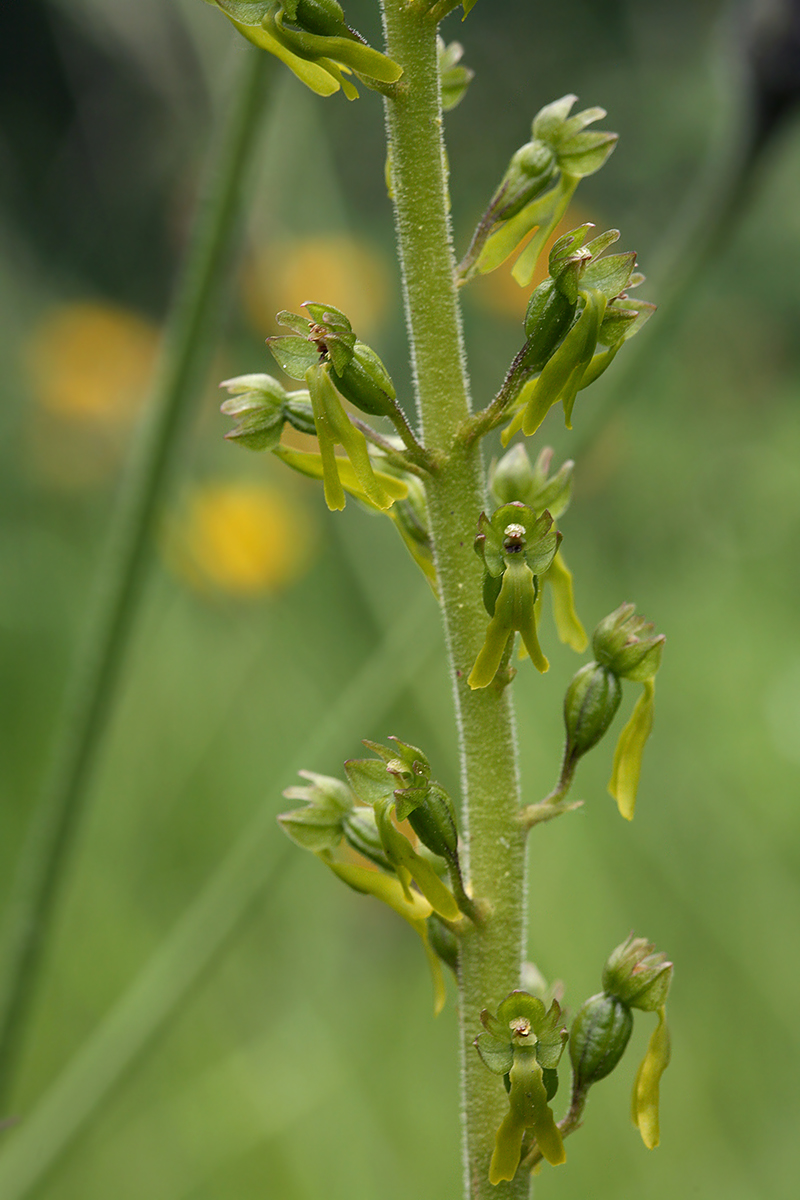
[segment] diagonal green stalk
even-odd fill
[[[164,351],[146,423],[141,432],[114,517],[86,637],[67,696],[52,758],[32,820],[7,912],[3,974],[0,989],[0,1108],[8,1100],[24,1041],[27,1018],[61,890],[61,885],[85,806],[93,766],[105,730],[148,563],[153,523],[174,457],[182,419],[195,397],[213,347],[212,331],[243,197],[243,183],[257,138],[268,58],[252,49],[239,56],[236,92],[218,137],[186,264],[168,324]]]
[[[496,1006],[519,982],[525,919],[524,833],[518,819],[519,793],[513,713],[507,688],[490,687],[472,692],[466,681],[483,642],[487,618],[481,602],[481,568],[473,547],[478,515],[486,503],[483,465],[475,442],[467,446],[457,432],[469,416],[470,408],[450,231],[436,47],[436,21],[401,0],[382,0],[388,54],[405,72],[385,106],[401,266],[417,398],[426,448],[437,456],[438,468],[426,487],[456,707],[462,765],[463,829],[469,855],[464,869],[474,895],[485,908],[485,919],[462,939],[459,969],[466,1200],[520,1200],[529,1193],[529,1175],[523,1170],[514,1182],[492,1187],[487,1179],[495,1133],[509,1107],[502,1082],[483,1067],[472,1044],[480,1031],[479,1011]]]
[[[0,1152],[0,1195],[5,1200],[22,1200],[30,1196],[172,1019],[232,939],[257,900],[262,898],[293,858],[289,845],[275,855],[276,829],[274,811],[266,805],[251,819],[175,926],[115,1006],[93,1032],[18,1129],[5,1133]],[[345,732],[379,722],[392,708],[404,688],[409,687],[430,655],[438,629],[425,618],[431,604],[426,590],[385,635],[341,694],[337,703],[303,746],[302,759],[276,772],[275,793],[304,766],[324,758],[341,745]]]

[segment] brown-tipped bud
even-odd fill
[[[664,953],[655,952],[655,946],[644,938],[635,938],[632,933],[628,939],[614,950],[605,964],[602,979],[604,989],[627,1005],[645,1011],[657,1011],[666,1003],[673,972],[673,966]]]

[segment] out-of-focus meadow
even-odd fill
[[[453,1200],[461,1187],[454,999],[434,1021],[427,968],[413,933],[369,899],[352,894],[282,837],[273,819],[299,766],[334,774],[365,738],[395,734],[425,747],[438,775],[455,793],[458,779],[449,691],[434,601],[389,524],[349,503],[343,515],[326,513],[319,489],[224,441],[216,382],[236,373],[274,370],[263,344],[278,311],[312,298],[339,304],[386,361],[403,397],[410,389],[390,209],[384,186],[380,97],[317,99],[275,66],[242,245],[206,386],[200,387],[154,543],[150,574],[62,898],[12,1110],[23,1122],[0,1133],[0,1170],[16,1154],[3,1197],[61,1200]],[[662,300],[723,224],[724,232],[692,282],[577,404],[574,435],[551,413],[543,438],[577,461],[574,503],[562,525],[581,615],[588,626],[631,599],[669,635],[635,822],[621,822],[605,790],[612,748],[604,743],[579,769],[580,814],[540,829],[532,840],[530,953],[547,977],[563,977],[572,1010],[598,987],[604,956],[635,927],[676,961],[670,1009],[675,1058],[662,1083],[662,1147],[649,1154],[628,1121],[628,1094],[648,1018],[615,1075],[596,1089],[565,1169],[540,1175],[539,1198],[781,1200],[796,1195],[800,973],[800,342],[800,127],[784,120],[741,188],[735,183],[752,116],[739,58],[744,33],[713,0],[567,0],[559,5],[482,1],[465,23],[446,22],[477,75],[463,104],[446,118],[459,249],[539,106],[568,91],[605,108],[622,141],[602,174],[584,184],[570,220],[617,226],[653,282],[641,295]],[[1,381],[0,646],[2,676],[0,900],[5,900],[48,755],[67,678],[82,640],[109,519],[139,421],[212,127],[245,53],[224,18],[200,0],[24,0],[0,12]],[[529,802],[549,791],[559,764],[562,692],[580,661],[544,631],[553,668],[544,679],[523,664],[516,684],[523,776]],[[502,273],[465,290],[465,320],[477,402],[488,402],[518,345],[525,295]],[[163,1008],[168,1017],[107,1092],[98,1086],[140,1024]],[[188,990],[180,984],[232,913],[231,932]],[[350,0],[347,16],[378,42],[376,5]]]

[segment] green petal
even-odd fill
[[[489,273],[499,267],[517,249],[528,234],[538,227],[546,230],[550,228],[554,212],[559,209],[561,193],[561,183],[533,200],[512,217],[502,222],[498,226],[488,237],[481,251],[475,269],[482,274]],[[545,234],[542,245],[549,235]]]
[[[468,684],[473,690],[489,686],[495,678],[510,637],[513,636],[513,632],[495,612],[486,629],[484,644],[468,677]]]
[[[654,678],[645,681],[642,695],[638,698],[630,719],[622,730],[616,747],[608,790],[617,802],[620,814],[626,819],[633,820],[641,768],[641,760],[644,746],[652,730],[654,714]]]
[[[551,587],[553,606],[553,616],[559,640],[578,653],[583,653],[588,644],[588,638],[576,611],[574,602],[573,577],[559,550],[555,556],[546,577],[546,581]]]
[[[660,1079],[670,1062],[671,1044],[664,1006],[658,1010],[658,1024],[650,1038],[645,1056],[637,1072],[633,1088],[631,1116],[634,1124],[638,1127],[645,1145],[649,1149],[657,1148],[660,1140],[659,1121],[659,1091]]]
[[[319,480],[324,479],[324,471],[321,454],[301,451],[285,445],[280,445],[272,451],[280,460],[307,477]],[[352,496],[367,506],[378,511],[382,511],[365,492],[349,461],[343,458],[336,458],[336,469],[343,488]],[[394,500],[403,500],[407,494],[407,488],[404,481],[377,471],[375,475],[384,491]]]
[[[409,841],[392,822],[390,814],[391,805],[385,801],[377,801],[374,807],[378,829],[388,859],[398,871],[405,870],[415,882],[434,910],[441,916],[450,921],[458,920],[460,911],[452,894],[429,863],[416,852]]]
[[[229,16],[233,24],[248,41],[272,54],[287,65],[299,79],[316,94],[323,96],[331,95],[339,90],[340,84],[325,67],[299,57],[291,52],[260,26],[247,26]]]
[[[546,243],[564,216],[578,184],[578,178],[563,171],[558,187],[560,195],[547,223],[542,225],[537,233],[527,245],[517,260],[512,270],[513,277],[522,288],[529,285],[533,277],[539,257]]]

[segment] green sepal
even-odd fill
[[[590,176],[599,171],[615,148],[618,141],[618,135],[610,132],[584,131],[565,141],[560,144],[558,154],[559,165],[563,171],[579,178]]]
[[[384,763],[376,759],[365,759],[363,760],[349,760],[344,763],[344,769],[351,787],[355,794],[366,804],[373,806],[376,802],[389,799],[394,792],[396,781],[387,771]]]
[[[292,329],[296,335],[306,338],[309,336],[311,329],[311,321],[307,318],[301,315],[288,310],[280,310],[276,315],[276,321],[283,326]]]
[[[419,893],[412,891],[408,897],[397,877],[351,863],[337,862],[329,854],[323,853],[318,856],[339,878],[355,891],[370,895],[388,905],[413,927],[421,938],[431,973],[434,989],[434,1012],[437,1016],[444,1006],[446,993],[440,962],[429,941],[427,921],[432,912],[431,904]]]
[[[393,498],[376,477],[369,455],[365,437],[351,422],[344,409],[330,377],[330,366],[319,364],[308,369],[305,376],[311,400],[322,461],[325,496],[328,507],[333,510],[343,508],[345,504],[344,492],[337,468],[334,445],[339,443],[343,446],[363,490],[375,506],[382,510],[390,509]]]
[[[273,450],[274,455],[299,473],[316,480],[325,480],[325,470],[322,455],[318,453],[302,451],[281,444]],[[341,484],[345,491],[366,506],[377,511],[385,511],[365,491],[350,462],[346,459],[337,457],[335,461],[335,469]],[[376,477],[384,491],[393,501],[406,498],[407,488],[403,481],[377,471]]]
[[[437,39],[438,66],[440,78],[442,111],[449,112],[461,102],[474,75],[474,71],[460,63],[463,53],[463,46],[455,41],[446,45],[440,35]]]
[[[277,820],[282,829],[293,842],[302,848],[316,853],[323,850],[333,850],[340,844],[344,832],[343,815],[334,808],[311,805],[306,808],[295,810],[278,815]]]
[[[323,775],[307,770],[300,770],[298,773],[301,777],[310,781],[310,785],[293,785],[283,790],[283,796],[288,799],[300,799],[312,804],[331,806],[344,814],[352,810],[354,803],[354,798],[349,786],[337,778]]]
[[[306,309],[312,322],[323,327],[331,333],[335,333],[351,339],[351,345],[355,344],[355,338],[350,321],[344,313],[333,305],[317,302],[303,302],[302,307]],[[289,324],[284,319],[280,323]],[[279,321],[284,314],[279,314]]]
[[[549,141],[555,141],[563,128],[568,115],[578,98],[576,94],[566,94],[566,95],[542,107],[533,119],[532,126],[532,136]]]
[[[396,82],[402,74],[402,68],[382,53],[350,37],[334,36],[325,36],[287,27],[283,20],[284,7],[273,6],[276,11],[268,11],[262,21],[262,27],[293,54],[300,58],[316,62],[328,60],[341,68],[352,70],[364,79],[369,87],[369,79],[390,84]]]
[[[311,368],[320,363],[320,351],[313,342],[295,335],[277,335],[266,339],[267,346],[280,367],[289,377],[298,380],[305,379],[307,371]]]
[[[477,0],[462,0],[463,17],[462,20],[465,19],[474,6]]]
[[[278,444],[286,417],[285,408],[287,394],[278,381],[266,374],[249,374],[223,381],[219,386],[226,388],[231,395],[220,405],[220,411],[225,415],[238,418],[237,425],[225,434],[226,439],[255,451],[271,450]]]
[[[236,28],[248,41],[278,58],[311,90],[320,96],[329,96],[338,91],[341,85],[339,79],[327,69],[324,64],[310,61],[293,53],[260,22],[252,25],[236,18],[233,14],[233,10],[239,11],[260,6],[237,3],[233,0],[208,0],[221,9]],[[264,19],[268,19],[268,5],[264,12]]]
[[[483,1063],[493,1073],[499,1075],[505,1075],[509,1073],[513,1064],[514,1051],[512,1045],[495,1037],[490,1033],[484,1032],[475,1039],[474,1044]]]
[[[584,268],[582,278],[582,286],[586,288],[595,288],[603,294],[608,302],[618,297],[627,287],[636,262],[636,252],[632,251],[600,258],[594,257]]]
[[[382,845],[374,813],[370,807],[359,806],[354,808],[342,819],[342,830],[346,841],[351,848],[385,871],[393,872],[393,868],[387,857]]]
[[[621,732],[615,752],[608,790],[617,803],[620,814],[627,820],[633,820],[640,775],[643,749],[652,730],[654,715],[654,679],[649,679],[644,682],[642,695],[638,698],[630,718]]]
[[[598,623],[593,635],[593,646],[595,657],[622,678],[638,682],[644,682],[655,675],[660,665],[665,639],[664,635],[654,635],[654,625],[635,612],[635,605],[625,603]]]
[[[669,1064],[671,1056],[671,1043],[669,1030],[667,1025],[665,1007],[658,1009],[658,1025],[650,1037],[645,1057],[638,1069],[633,1088],[631,1113],[632,1121],[638,1128],[647,1149],[655,1149],[660,1143],[659,1118],[659,1088],[661,1076]]]
[[[574,462],[568,459],[553,476],[548,475],[553,455],[552,447],[544,447],[537,457],[535,464],[531,465],[525,446],[517,442],[499,461],[491,464],[489,475],[489,488],[500,504],[517,501],[525,504],[537,512],[548,511],[555,521],[566,511],[571,500]]]
[[[588,637],[576,611],[574,598],[573,577],[559,549],[554,557],[550,567],[543,580],[551,589],[554,622],[559,640],[578,653],[583,653],[588,645]]]

